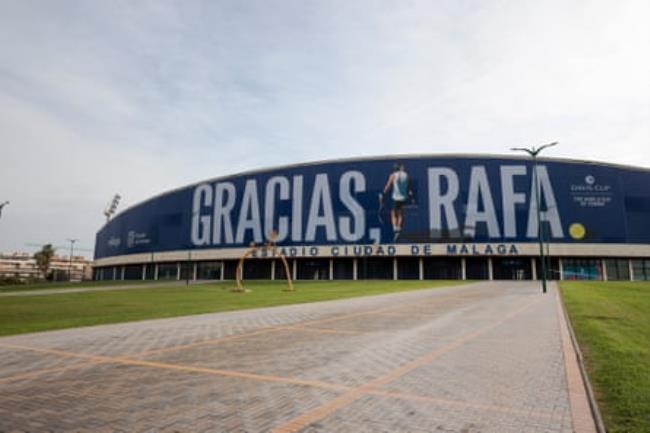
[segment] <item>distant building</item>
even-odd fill
[[[11,278],[23,281],[31,280],[42,279],[43,275],[40,271],[32,254],[24,252],[15,252],[13,253],[0,253],[0,279]],[[58,276],[66,280],[68,271],[70,270],[72,281],[79,281],[91,278],[92,274],[91,262],[81,256],[73,256],[71,261],[68,256],[53,255],[49,270],[54,273],[55,278]]]

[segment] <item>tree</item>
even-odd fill
[[[37,266],[43,275],[43,279],[47,279],[48,273],[53,255],[55,254],[55,250],[51,244],[45,244],[40,251],[34,254],[34,258],[36,261]]]

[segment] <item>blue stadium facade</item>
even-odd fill
[[[290,271],[296,279],[537,279],[541,270],[538,236],[542,236],[549,279],[650,280],[650,173],[649,169],[592,162],[542,158],[535,169],[530,160],[516,157],[464,155],[401,155],[318,162],[266,169],[216,178],[164,193],[125,210],[103,226],[96,236],[94,279],[233,279],[238,259],[251,244],[266,245],[272,237],[276,244],[260,248],[243,266],[243,279],[277,279],[285,277],[278,255],[284,255],[290,260]]]

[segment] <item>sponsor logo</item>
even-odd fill
[[[127,232],[127,248],[132,248],[136,246],[142,245],[146,245],[150,243],[150,239],[148,238],[147,233],[140,233],[132,230]]]
[[[600,208],[605,207],[611,203],[613,199],[613,188],[611,184],[603,182],[598,182],[594,175],[588,175],[584,177],[584,183],[576,183],[570,185],[570,193],[574,202],[581,207],[590,208]],[[571,232],[570,236],[575,239],[581,239],[575,237]]]
[[[121,244],[121,239],[117,237],[111,237],[107,243],[109,247],[114,248],[118,248]]]
[[[569,232],[570,236],[574,239],[579,240],[584,238],[586,234],[586,229],[584,225],[580,223],[572,223],[569,228]]]

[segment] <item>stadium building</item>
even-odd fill
[[[216,178],[164,193],[122,211],[97,232],[93,278],[99,280],[234,279],[239,259],[252,244],[261,245],[243,264],[243,279],[284,279],[286,274],[279,257],[285,255],[294,279],[536,279],[541,276],[540,248],[537,234],[541,233],[548,278],[557,279],[650,280],[650,169],[586,161],[539,158],[536,170],[529,158],[467,155],[404,155],[317,162],[265,169]]]

